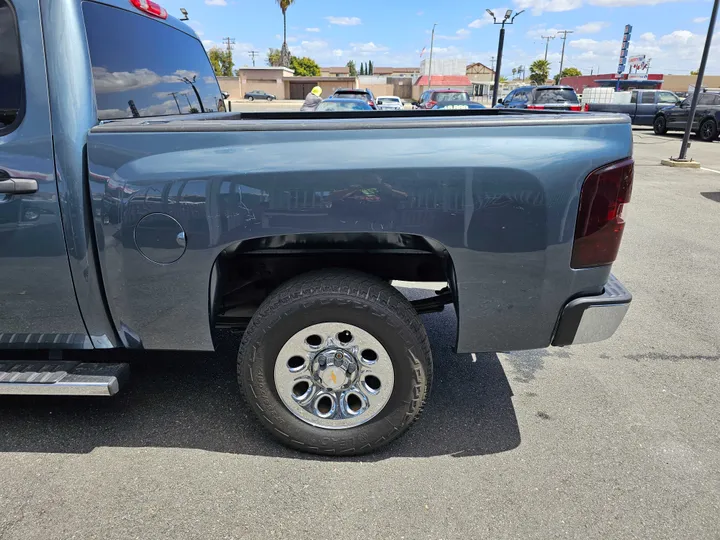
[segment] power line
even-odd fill
[[[564,56],[565,46],[568,33],[569,34],[574,33],[574,31],[564,30],[562,30],[557,32],[557,34],[563,34],[562,40],[563,40],[562,52],[561,54],[560,69],[558,77],[558,84],[559,82],[559,76],[562,72],[563,68]]]
[[[549,42],[551,39],[555,39],[556,36],[541,36],[542,39],[546,40],[545,55],[544,60],[547,61],[548,50]]]
[[[259,57],[259,51],[252,50],[248,52],[248,54],[252,59],[253,67],[255,67],[255,59],[258,55]]]
[[[235,38],[227,37],[226,37],[222,39],[223,43],[225,43],[228,52],[231,52],[236,41]]]

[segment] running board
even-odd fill
[[[111,396],[117,393],[121,385],[127,381],[129,374],[129,364],[108,364],[61,361],[0,361],[0,395],[37,395],[88,396]]]

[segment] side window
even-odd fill
[[[654,104],[655,102],[655,93],[651,92],[644,92],[642,95],[642,103],[645,104]]]
[[[637,102],[637,91],[632,91],[630,103],[632,104],[636,104]]]
[[[516,93],[515,101],[520,104],[525,103],[529,100],[528,95],[526,91],[520,90]]]
[[[508,94],[507,94],[503,100],[503,103],[510,103],[514,99],[515,91],[513,91]]]
[[[706,93],[702,93],[699,98],[698,104],[701,105],[713,105],[715,102],[715,94]]]
[[[22,76],[21,57],[18,29],[14,11],[7,0],[0,0],[0,134],[9,131],[21,114],[24,100],[24,85]]]
[[[677,97],[673,94],[669,92],[660,92],[658,98],[658,103],[665,103],[674,104],[678,101]]]

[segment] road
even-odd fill
[[[720,171],[720,144],[693,143],[690,153],[709,170],[679,170],[659,166],[660,159],[677,153],[681,137],[655,137],[650,131],[635,131],[637,170],[627,233],[614,270],[636,297],[624,324],[611,341],[572,348],[470,356],[451,353],[455,321],[451,311],[425,316],[437,367],[433,394],[423,417],[406,436],[377,454],[357,459],[318,458],[291,452],[269,440],[239,398],[233,378],[235,337],[225,336],[216,355],[166,354],[133,358],[133,383],[125,393],[109,400],[3,399],[0,403],[0,454],[4,466],[0,482],[0,540],[165,538],[169,539],[310,538],[324,539],[615,538],[692,539],[717,538],[720,522],[720,286]]]

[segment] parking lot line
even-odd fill
[[[720,171],[713,169],[702,167],[699,168],[702,170],[713,172],[719,174],[720,174]]]

